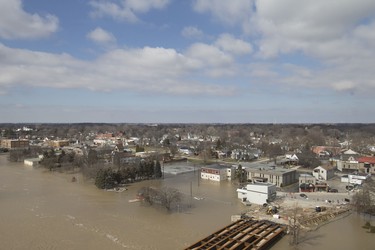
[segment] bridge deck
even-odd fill
[[[217,231],[187,248],[186,250],[200,249],[215,250],[221,249],[226,250],[240,250],[244,249],[259,250],[266,249],[278,240],[285,234],[286,226],[269,221],[263,220],[259,221],[250,219],[241,219]]]

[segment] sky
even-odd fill
[[[0,123],[67,123],[90,122],[113,123],[373,123],[375,119],[375,0],[230,0],[53,0],[0,0]]]

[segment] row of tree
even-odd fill
[[[162,177],[162,173],[161,166],[159,161],[155,161],[149,160],[151,161],[141,161],[138,166],[129,166],[114,170],[115,169],[109,168],[101,168],[97,171],[95,179],[95,184],[98,188],[103,189],[110,189],[122,184],[130,183],[135,181],[139,181],[147,179],[158,179]]]

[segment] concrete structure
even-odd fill
[[[314,168],[313,172],[313,176],[318,180],[326,180],[330,179],[334,177],[334,172],[336,168],[337,167],[331,166],[319,166],[315,168]]]
[[[269,183],[259,183],[255,184],[247,184],[247,186],[246,187],[237,189],[238,197],[242,202],[248,202],[261,205],[268,202],[273,201],[276,197],[276,185]]]
[[[274,184],[278,187],[284,187],[294,183],[297,181],[296,172],[296,170],[289,169],[276,167],[263,166],[256,168],[251,168],[253,167],[246,168],[247,175],[247,179],[252,181],[254,183],[266,182]]]
[[[201,179],[211,180],[216,181],[220,181],[227,180],[228,178],[228,166],[216,165],[208,165],[210,166],[205,166],[201,168]]]
[[[1,147],[4,148],[10,149],[21,148],[28,148],[29,146],[29,140],[23,139],[2,139],[1,142]]]

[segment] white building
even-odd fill
[[[238,197],[242,202],[248,202],[261,205],[268,202],[273,201],[276,197],[276,185],[269,183],[258,183],[256,184],[248,184],[246,187],[237,189]]]
[[[315,168],[314,167],[313,173],[312,173],[314,177],[318,180],[327,180],[332,178],[335,176],[334,172],[336,168],[337,167],[331,166],[319,166]]]
[[[217,181],[227,180],[228,178],[228,167],[226,166],[216,165],[212,165],[210,166],[206,166],[201,168],[201,179],[203,179]]]

